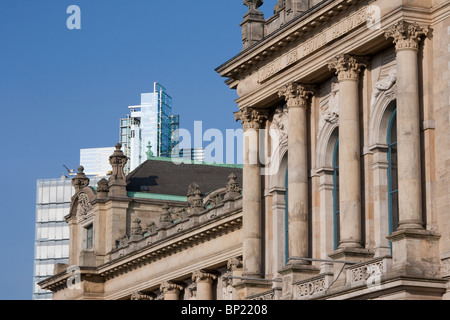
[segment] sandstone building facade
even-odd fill
[[[266,19],[258,9],[263,0],[243,0],[249,10],[242,23],[243,51],[215,69],[238,94],[236,120],[241,120],[244,131],[244,161],[241,185],[235,173],[214,190],[200,190],[194,184],[188,189],[187,198],[169,202],[172,210],[186,212],[175,220],[162,200],[137,201],[126,192],[128,181],[123,175],[120,147],[112,157],[113,176],[94,191],[86,188],[82,174],[73,180],[77,190],[68,220],[72,231],[70,265],[79,266],[79,288],[68,288],[67,283],[72,275],[64,265],[40,285],[53,291],[55,299],[223,299],[281,299],[285,300],[332,299],[450,299],[450,140],[449,73],[450,2],[442,0],[338,0],[330,1],[278,0],[273,17]],[[87,231],[94,224],[93,247],[86,251]],[[136,180],[135,188],[147,187]],[[143,229],[141,215],[149,226]],[[206,195],[200,191],[213,191]]]

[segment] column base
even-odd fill
[[[441,278],[441,264],[439,250],[439,243],[440,235],[433,232],[421,229],[402,229],[394,233],[386,238],[392,242],[392,258],[393,256],[392,272],[398,275],[431,278]]]
[[[265,281],[262,279],[260,280],[243,280],[235,284],[233,284],[233,286],[237,292],[237,293],[239,300],[245,300],[250,296],[257,295],[268,291],[271,290],[272,286],[272,282],[270,281]]]
[[[311,265],[306,265],[297,264],[293,265],[288,265],[284,268],[279,271],[279,273],[282,277],[282,292],[280,300],[293,300],[293,283],[311,278],[316,276],[320,274],[320,269],[317,268]]]

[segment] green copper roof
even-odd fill
[[[145,193],[139,192],[127,192],[128,197],[133,198],[159,200],[178,201],[183,202],[187,202],[187,196],[166,195],[160,194]]]

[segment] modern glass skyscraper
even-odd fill
[[[37,187],[35,243],[34,271],[33,286],[33,300],[48,300],[52,298],[52,292],[43,290],[37,285],[38,282],[53,275],[54,266],[59,263],[67,264],[69,257],[69,228],[64,218],[69,213],[71,201],[74,191],[71,178],[64,176],[58,179],[53,179],[37,180]],[[95,186],[102,177],[90,177],[90,185]]]
[[[98,148],[80,149],[80,163],[84,168],[84,173],[89,176],[107,176],[112,170],[111,166],[109,162],[109,158],[113,153],[115,149],[114,147],[108,147],[104,148]]]
[[[154,82],[154,93],[141,93],[141,105],[129,107],[130,113],[127,117],[120,120],[120,142],[126,155],[130,158],[128,165],[125,169],[128,174],[142,163],[147,160],[150,154],[156,157],[171,157],[172,154],[177,154],[178,139],[174,134],[179,127],[179,116],[172,114],[172,99],[167,93],[166,89],[161,84]]]

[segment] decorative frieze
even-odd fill
[[[296,83],[291,83],[286,85],[280,89],[278,93],[280,97],[284,97],[286,99],[287,107],[292,108],[296,107],[307,108],[308,104],[308,100],[313,93],[310,87]]]
[[[272,290],[271,292],[262,293],[262,294],[252,297],[251,296],[251,300],[257,301],[270,300],[274,300],[275,294]]]
[[[350,284],[356,283],[364,281],[369,285],[372,285],[380,282],[382,275],[386,274],[390,266],[391,258],[382,258],[374,260],[364,263],[355,265],[350,267],[347,271],[347,282]]]
[[[327,290],[326,281],[326,275],[322,275],[324,276],[317,277],[308,281],[300,283],[295,285],[294,296],[294,298],[301,299],[305,299],[317,294],[323,293]]]
[[[354,13],[344,17],[336,23],[331,25],[330,27],[320,32],[319,32],[309,39],[282,55],[258,70],[258,82],[262,83],[276,74],[285,69],[309,55],[325,47],[329,43],[340,37],[341,37],[365,23],[366,23],[370,15],[370,6],[365,6]]]
[[[240,120],[243,126],[244,131],[251,129],[262,129],[264,122],[267,120],[269,111],[266,109],[258,109],[250,107],[246,107],[235,113],[235,120],[238,121]]]
[[[367,66],[367,59],[364,57],[358,57],[346,54],[341,54],[329,61],[328,66],[331,71],[335,71],[339,81],[350,80],[358,81],[360,73],[363,68]]]
[[[422,37],[427,35],[429,31],[429,28],[419,26],[416,22],[413,23],[404,21],[400,21],[391,27],[386,30],[385,35],[387,39],[392,38],[396,48],[396,51],[403,50],[418,50],[418,45]]]

